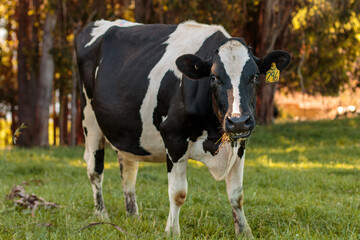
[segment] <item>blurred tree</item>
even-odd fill
[[[360,59],[360,1],[356,0],[310,0],[302,4],[302,8],[294,14],[292,21],[288,42],[294,57],[294,62],[302,79],[304,91],[311,94],[318,93],[329,95],[336,95],[342,85],[349,82],[350,77],[355,79],[360,77],[360,67],[357,63]],[[288,87],[295,90],[299,88],[299,77],[294,70],[289,77],[290,82],[286,84]]]
[[[53,50],[54,42],[54,36],[53,32],[55,28],[56,22],[56,17],[54,9],[52,6],[49,6],[49,10],[46,12],[46,16],[43,28],[42,47],[42,54],[40,58],[40,64],[38,86],[38,92],[39,92],[36,109],[37,110],[36,114],[37,134],[35,141],[37,146],[48,146],[49,144],[48,136],[49,128],[48,124],[49,120],[49,107],[51,102],[53,81],[54,79],[54,60],[53,56],[51,52]]]
[[[14,67],[17,63],[13,53],[15,51],[16,47],[15,28],[16,30],[15,11],[15,2],[11,1],[0,0],[0,2],[3,7],[4,8],[0,8],[0,16],[3,16],[0,20],[0,27],[6,30],[6,34],[3,39],[0,39],[0,106],[0,115],[5,116],[7,112],[10,112],[12,121],[11,126],[11,130],[14,134],[17,124],[17,93],[16,95],[17,87],[16,76],[15,67]]]
[[[18,89],[19,121],[27,126],[26,131],[18,137],[18,144],[21,146],[29,146],[33,145],[33,140],[35,137],[35,116],[36,108],[35,110],[37,92],[35,74],[36,62],[32,62],[32,57],[38,48],[32,49],[33,40],[32,36],[36,33],[37,28],[32,28],[33,17],[29,16],[35,11],[30,12],[29,4],[29,0],[19,0],[17,6],[17,15],[18,27],[17,31],[18,47],[17,57],[18,61],[17,75],[18,83]]]

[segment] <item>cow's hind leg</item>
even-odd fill
[[[244,234],[248,238],[253,238],[253,236],[244,214],[243,203],[243,174],[245,155],[244,151],[242,158],[237,160],[232,168],[229,173],[226,179],[226,185],[228,197],[232,208],[234,220],[235,227],[235,231],[237,235]]]
[[[119,152],[118,155],[118,160],[120,167],[120,171],[122,180],[122,184],[124,193],[125,205],[127,213],[131,215],[137,215],[138,213],[138,207],[136,201],[135,187],[138,168],[138,162],[132,162],[128,160]]]
[[[84,125],[86,146],[84,155],[84,159],[87,164],[87,174],[92,186],[95,206],[95,213],[100,216],[106,218],[107,216],[104,203],[102,192],[102,188],[104,164],[104,148],[105,140],[99,128],[94,126],[92,127]]]

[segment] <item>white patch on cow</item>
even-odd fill
[[[215,32],[220,31],[226,36],[231,36],[220,26],[213,25],[211,26],[197,23],[193,21],[189,21],[178,25],[177,29],[169,36],[168,40],[162,43],[167,45],[165,53],[159,61],[153,68],[149,74],[148,78],[149,80],[149,85],[147,91],[140,109],[140,113],[142,121],[142,132],[140,140],[140,145],[150,153],[164,152],[164,145],[159,132],[155,127],[153,123],[153,116],[154,110],[157,104],[157,96],[160,86],[162,80],[167,71],[173,71],[175,76],[181,80],[182,74],[177,68],[175,62],[178,57],[184,54],[193,54],[197,52],[207,38],[214,34]]]
[[[88,97],[84,85],[83,87],[83,91],[85,98],[86,105],[85,106],[83,110],[84,118],[83,122],[83,126],[87,128],[87,136],[85,136],[87,142],[86,146],[93,146],[98,147],[99,143],[99,139],[103,137],[103,134],[98,124],[95,114],[91,105],[90,99]]]
[[[239,147],[239,143],[233,148],[230,143],[224,143],[221,147],[218,153],[214,156],[209,152],[205,152],[203,148],[203,144],[206,140],[208,135],[207,131],[204,130],[202,136],[198,137],[196,141],[192,143],[189,158],[199,161],[205,164],[208,168],[215,180],[220,181],[225,179],[229,173],[233,166],[235,162],[240,160],[237,154]]]
[[[245,159],[245,150],[241,159],[235,162],[235,163],[228,174],[226,178],[226,187],[228,198],[232,208],[235,225],[235,231],[237,234],[241,234],[240,229],[248,239],[253,239],[252,233],[250,228],[248,224],[244,213],[243,202],[244,195],[243,194],[243,178]]]
[[[99,71],[99,66],[97,66],[95,70],[95,78],[93,79],[97,79],[98,69]]]
[[[94,42],[106,32],[109,28],[114,26],[119,27],[131,27],[136,25],[140,25],[142,24],[138,23],[131,22],[121,19],[114,21],[108,21],[101,19],[103,20],[99,20],[94,23],[94,27],[92,29],[91,35],[92,39],[84,46],[86,47],[91,46]]]
[[[166,149],[166,154],[171,162],[173,162],[171,157],[169,153],[168,154],[168,149]]]
[[[233,88],[233,94],[232,113],[240,113],[240,99],[239,86],[242,72],[244,67],[246,63],[250,58],[247,48],[243,44],[236,40],[233,40],[226,43],[219,48],[219,54],[220,58],[224,65],[225,70],[231,81]]]

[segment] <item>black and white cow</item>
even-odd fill
[[[102,20],[89,24],[77,37],[77,57],[83,92],[82,100],[83,118],[83,126],[86,139],[86,146],[84,158],[87,163],[87,172],[92,186],[97,214],[106,215],[102,192],[102,187],[104,164],[104,144],[106,139],[117,152],[120,166],[126,209],[129,214],[138,214],[135,191],[135,185],[139,161],[167,163],[170,209],[165,231],[180,235],[179,218],[180,208],[186,199],[188,186],[186,178],[186,169],[188,158],[203,162],[216,180],[225,180],[229,200],[233,210],[236,233],[253,237],[243,211],[243,172],[245,157],[245,142],[255,125],[254,113],[256,84],[260,74],[265,73],[274,61],[280,71],[286,68],[290,61],[290,55],[283,51],[275,51],[260,59],[255,57],[242,39],[231,37],[221,26],[200,24],[190,20],[178,25],[165,25],[159,24],[145,25],[118,20],[113,22]],[[224,132],[231,134],[232,141],[224,143],[220,146],[219,140]]]

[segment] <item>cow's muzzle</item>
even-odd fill
[[[225,126],[225,130],[227,133],[231,133],[231,137],[234,139],[245,138],[249,137],[251,133],[255,126],[255,122],[253,118],[248,114],[246,115],[242,115],[238,117],[226,117]]]

